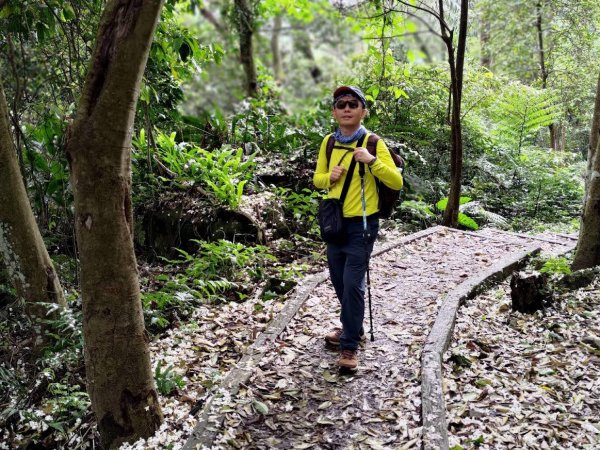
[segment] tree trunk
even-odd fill
[[[106,5],[96,38],[96,44],[75,119],[67,133],[66,150],[74,196],[76,230],[81,262],[81,285],[83,304],[84,349],[88,389],[103,447],[116,448],[122,443],[148,437],[154,433],[163,419],[153,378],[140,298],[137,264],[133,246],[130,157],[133,122],[141,81],[163,0],[111,0]]]
[[[245,89],[247,96],[254,97],[258,96],[258,88],[256,68],[254,60],[253,41],[254,24],[253,19],[253,15],[247,0],[235,0],[238,15],[237,18],[237,26],[239,35],[240,57],[241,62],[244,69],[246,79],[245,82]]]
[[[599,137],[600,129],[600,77],[598,78],[597,91],[590,140],[590,147],[588,153],[588,158],[586,182],[586,190],[585,194],[578,242],[572,266],[574,270],[578,270],[600,265],[600,159],[599,155],[600,141]]]
[[[548,73],[545,60],[545,50],[543,36],[543,25],[542,2],[538,1],[536,4],[536,11],[537,15],[536,20],[536,26],[538,38],[538,43],[539,47],[538,51],[540,62],[540,73],[542,81],[542,85],[543,89],[547,89]],[[556,125],[553,123],[548,126],[549,132],[550,147],[554,150],[559,149],[559,138]]]
[[[489,45],[491,24],[485,13],[480,19],[479,29],[480,31],[479,35],[480,45],[480,62],[481,66],[487,68],[485,69],[491,70],[492,58]]]
[[[443,25],[441,23],[442,33],[447,47],[451,78],[452,107],[451,130],[451,139],[452,143],[451,154],[451,179],[447,205],[444,212],[443,223],[446,226],[456,227],[458,223],[459,203],[460,196],[463,158],[461,115],[462,89],[468,17],[468,0],[461,0],[461,8],[458,41],[455,61],[452,34],[447,34]],[[440,0],[440,16],[443,21],[443,1]]]
[[[279,14],[274,17],[273,24],[273,29],[271,39],[271,45],[272,61],[274,77],[276,82],[281,83],[284,77],[282,65],[280,48],[279,43],[279,37],[281,33],[282,27],[282,16],[283,15]]]
[[[591,173],[595,155],[600,141],[600,76],[599,74],[597,85],[597,91],[591,127],[589,147],[588,148],[586,175],[586,196],[587,194],[587,182]]]
[[[10,129],[8,109],[1,79],[0,80],[0,255],[5,265],[18,296],[25,300],[25,311],[31,318],[44,318],[48,309],[36,302],[55,303],[65,307],[64,294],[57,275],[42,238],[31,208],[19,167]]]
[[[311,46],[311,37],[309,33],[301,28],[298,23],[292,23],[298,28],[297,31],[292,32],[292,36],[295,50],[303,55],[308,60],[311,62],[310,73],[315,83],[319,83],[322,76],[322,72],[315,59]]]

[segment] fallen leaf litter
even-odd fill
[[[500,255],[523,248],[532,241],[511,236],[502,241],[443,230],[389,251],[372,259],[371,266],[375,342],[368,341],[359,351],[360,369],[355,375],[339,374],[336,363],[337,353],[324,347],[322,336],[334,326],[338,326],[339,307],[330,283],[326,282],[317,287],[273,346],[267,352],[250,378],[237,395],[219,401],[223,422],[213,448],[288,448],[407,449],[420,447],[420,352],[444,294],[478,271],[494,263]],[[281,303],[273,302],[257,315],[251,304],[231,304],[212,309],[202,307],[195,315],[196,323],[170,331],[170,336],[153,344],[154,365],[160,360],[175,367],[184,375],[186,386],[179,397],[167,399],[165,423],[160,432],[175,449],[180,448],[193,429],[196,420],[188,415],[190,404],[201,405],[208,393],[235,364],[243,352],[281,307]],[[465,434],[475,439],[481,425],[481,434],[487,437],[491,433],[484,421],[490,405],[476,404],[456,416],[454,401],[450,401],[448,419],[451,424],[460,418],[462,430],[476,430]],[[484,390],[494,385],[493,376],[480,376],[475,381],[464,376],[447,379],[447,393],[464,392],[467,399],[480,394],[469,386]],[[467,319],[461,308],[458,318],[464,325],[454,330],[458,343],[474,318]],[[514,402],[502,409],[503,404],[496,405],[497,418],[513,414]],[[121,448],[149,448],[154,445],[152,439]],[[466,441],[460,433],[450,438],[465,445]],[[596,427],[593,422],[586,421],[582,428]],[[521,438],[521,442],[530,443],[530,438]],[[546,242],[547,247],[560,247]],[[364,322],[368,332],[368,316]],[[500,349],[497,357],[504,357]],[[446,359],[453,353],[449,349]]]

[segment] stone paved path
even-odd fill
[[[438,227],[435,232],[382,253],[371,260],[371,272],[375,342],[367,341],[359,352],[360,368],[356,374],[339,373],[336,366],[337,354],[324,346],[322,336],[338,323],[339,305],[328,279],[314,290],[277,340],[273,343],[235,396],[222,402],[219,410],[223,423],[217,433],[213,444],[214,448],[291,449],[397,449],[420,448],[421,440],[420,393],[420,357],[423,344],[434,321],[443,296],[463,281],[507,255],[523,250],[534,242],[540,242],[548,252],[564,251],[574,241],[564,236],[544,236],[545,241],[489,230],[479,233],[466,233]],[[368,331],[368,315],[364,325]]]

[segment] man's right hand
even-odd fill
[[[342,176],[345,170],[346,169],[342,166],[334,166],[331,172],[330,179],[331,184],[333,184],[337,182]]]

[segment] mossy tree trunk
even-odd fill
[[[586,183],[586,190],[584,200],[579,237],[573,263],[573,269],[578,270],[600,265],[600,152],[600,75],[598,81],[596,99],[590,138],[590,147],[588,153],[588,159]]]
[[[68,130],[66,148],[74,196],[76,229],[81,265],[81,288],[83,300],[84,349],[88,389],[103,447],[115,448],[124,442],[130,442],[153,434],[163,420],[150,363],[150,358],[141,305],[136,257],[134,253],[131,199],[131,166],[130,155],[133,123],[140,86],[154,32],[164,0],[110,0],[106,5],[97,34],[95,47],[75,119]]]
[[[20,171],[13,139],[10,128],[8,109],[2,82],[0,78],[0,256],[19,297],[25,301],[25,311],[32,318],[41,318],[46,316],[48,309],[37,302],[54,303],[65,306],[64,294],[52,262],[49,256],[33,214]]]

